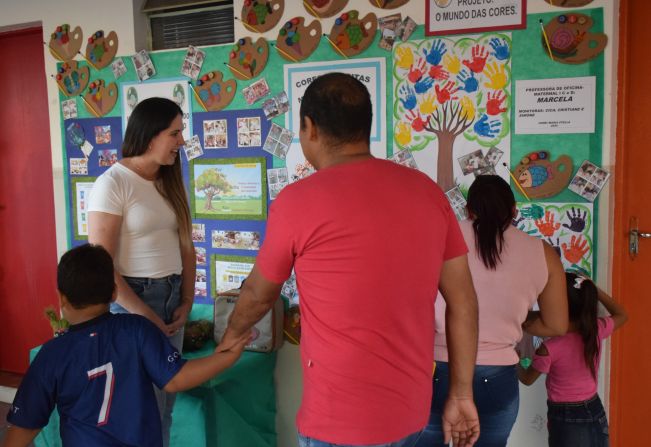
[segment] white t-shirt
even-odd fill
[[[182,269],[177,220],[173,209],[157,190],[153,181],[146,180],[120,163],[116,163],[96,180],[89,198],[89,212],[97,211],[122,216],[119,241],[116,254],[117,268],[120,274],[131,277],[160,278],[173,274],[180,274]]]

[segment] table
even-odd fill
[[[238,362],[226,371],[197,387],[185,392],[178,393],[173,415],[173,424],[171,430],[171,446],[242,447],[276,447],[275,415],[276,411],[274,380],[273,376],[276,360],[276,354],[244,352]],[[52,415],[48,424],[34,440],[35,447],[62,447],[59,432],[59,416],[56,410]],[[192,359],[210,354],[214,350],[215,342],[209,342],[201,350],[184,354],[185,358]],[[198,308],[195,304],[191,319],[205,318],[206,309]],[[34,358],[40,347],[36,347],[30,351],[30,361]]]

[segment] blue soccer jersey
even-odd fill
[[[185,362],[163,333],[151,322],[138,315],[106,313],[92,320],[71,327],[67,333],[44,344],[22,381],[7,419],[10,424],[27,429],[41,428],[47,425],[51,413],[56,405],[60,416],[60,432],[65,447],[109,446],[162,446],[160,417],[152,385],[163,388],[181,368]]]

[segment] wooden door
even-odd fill
[[[651,2],[634,0],[620,0],[620,34],[618,72],[618,113],[616,167],[614,178],[616,199],[615,204],[615,216],[613,290],[614,297],[622,302],[629,314],[629,322],[614,335],[612,345],[610,422],[611,426],[611,445],[631,447],[649,445],[647,424],[650,412],[651,386],[647,377],[651,368],[651,290],[651,239],[640,239],[638,256],[634,259],[629,256],[628,243],[629,221],[631,217],[638,217],[640,231],[651,232],[651,180],[649,176],[651,165],[651,145],[648,111],[651,100],[651,92],[649,88],[649,75],[651,68],[647,38],[651,14]]]
[[[27,369],[29,349],[52,337],[52,332],[43,315],[44,307],[56,304],[56,265],[57,261],[52,167],[46,77],[44,65],[42,28],[0,34],[0,59],[4,62],[0,74],[1,99],[0,104],[0,227],[0,320],[2,324],[0,339],[0,370],[22,372]]]

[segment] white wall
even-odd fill
[[[134,5],[141,1],[117,0],[106,1],[94,0],[0,0],[0,32],[21,28],[38,23],[44,28],[44,40],[49,40],[49,34],[60,24],[67,23],[73,26],[79,25],[87,33],[102,29],[107,32],[113,30],[119,35],[119,55],[130,55],[137,50],[135,41],[142,42],[141,32],[134,32]],[[605,31],[609,38],[609,43],[605,51],[603,165],[609,172],[614,172],[615,152],[616,89],[618,0],[596,0],[586,7],[603,7],[605,15]],[[297,346],[285,344],[279,354],[276,375],[278,402],[277,428],[278,432],[278,445],[282,447],[292,447],[296,445],[294,417],[299,404],[302,384]],[[59,255],[67,250],[62,148],[60,129],[59,97],[56,84],[48,75],[56,73],[56,61],[44,47],[46,76],[48,84],[48,103],[49,107],[56,218],[57,249]],[[545,395],[544,387],[541,381],[534,388],[522,390],[520,414],[512,435],[510,445],[546,446],[546,430],[540,418],[544,417]],[[613,225],[613,196],[611,187],[607,186],[600,196],[600,222],[598,238],[598,284],[606,290],[610,290],[610,278],[612,245],[610,236]],[[413,0],[401,9],[403,16],[409,15],[421,25],[425,17],[423,0]],[[286,0],[285,17],[307,16],[300,0]],[[529,0],[527,7],[529,13],[563,11],[540,0]],[[356,0],[352,4],[363,14],[372,11],[381,16],[388,13],[372,6],[370,1]],[[235,21],[235,37],[250,35],[239,21]],[[607,389],[604,371],[601,371],[602,394],[607,398]],[[322,20],[323,30],[329,30],[334,22],[333,18]],[[240,16],[243,0],[235,0],[235,15]],[[273,41],[277,34],[277,27],[264,35]],[[612,177],[609,185],[614,185]]]

